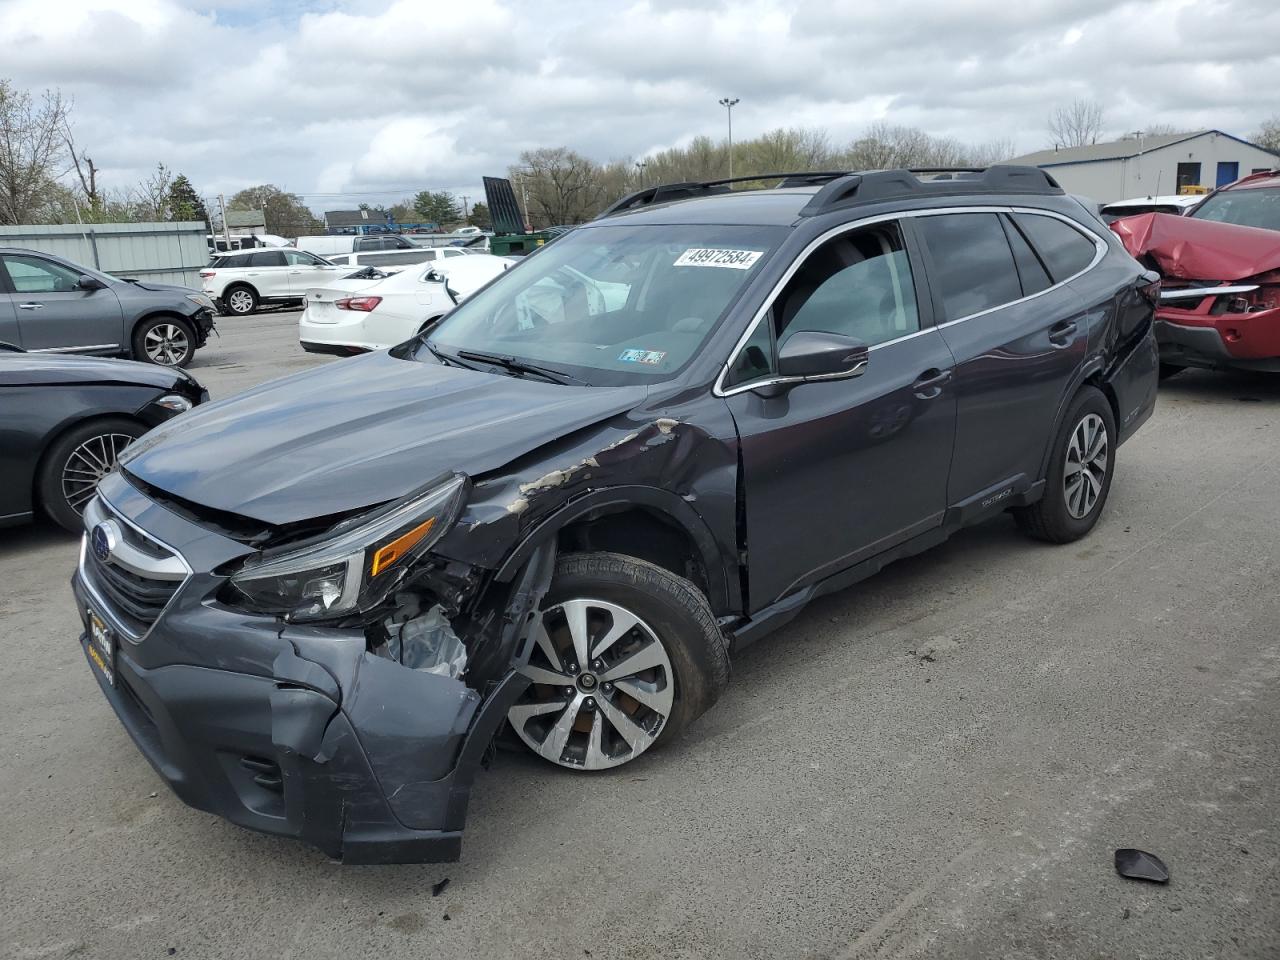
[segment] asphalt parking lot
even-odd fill
[[[1064,548],[1031,543],[1004,520],[984,526],[816,605],[738,660],[727,697],[673,745],[616,771],[578,776],[505,752],[477,782],[460,864],[348,868],[294,843],[253,834],[181,805],[149,768],[101,697],[75,641],[80,626],[67,585],[78,543],[47,525],[0,532],[1,709],[6,737],[0,757],[0,956],[113,958],[602,957],[1274,958],[1280,951],[1280,612],[1275,566],[1280,556],[1280,378],[1189,373],[1166,384],[1154,419],[1122,451],[1108,509],[1091,537]],[[220,321],[221,333],[191,368],[217,397],[329,360],[302,354],[296,343],[296,312]],[[1118,878],[1111,865],[1114,847],[1151,849],[1169,864],[1174,881],[1160,888]]]

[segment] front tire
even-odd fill
[[[676,736],[715,702],[727,684],[729,664],[726,642],[704,595],[687,580],[653,564],[616,553],[591,553],[562,556],[544,604],[543,617],[526,672],[534,682],[507,715],[512,728],[530,750],[555,764],[573,770],[600,770],[622,765]]]
[[[95,420],[74,428],[57,439],[44,455],[37,477],[37,491],[43,510],[59,525],[74,533],[82,530],[81,513],[94,494],[99,480],[114,467],[119,456],[127,446],[146,432],[147,428],[139,422],[118,417]]]
[[[135,359],[163,366],[184,367],[190,363],[196,348],[196,339],[194,330],[190,323],[184,319],[172,316],[161,316],[148,319],[139,324],[133,335],[133,354]]]
[[[1043,497],[1033,505],[1014,509],[1013,513],[1020,528],[1033,538],[1054,543],[1068,543],[1079,539],[1088,533],[1096,523],[1105,505],[1114,471],[1116,432],[1114,416],[1107,398],[1096,387],[1085,385],[1077,394],[1068,409],[1056,438]]]

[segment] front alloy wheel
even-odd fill
[[[161,323],[149,328],[143,339],[144,351],[148,360],[158,365],[171,366],[179,365],[187,356],[190,350],[190,341],[185,331],[174,323]]]
[[[673,708],[674,678],[671,660],[659,636],[637,615],[619,605],[604,600],[579,598],[566,600],[545,611],[535,636],[535,649],[524,671],[533,681],[529,694],[509,710],[509,721],[527,746],[544,758],[562,766],[591,770],[606,769],[634,759],[655,744]]]

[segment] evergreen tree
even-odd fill
[[[202,199],[186,176],[180,173],[173,181],[168,191],[168,205],[171,219],[177,221],[204,221],[207,225],[210,219]]]

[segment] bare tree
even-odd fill
[[[1096,143],[1098,138],[1102,134],[1104,115],[1102,104],[1094,100],[1075,99],[1069,105],[1057,107],[1049,116],[1047,126],[1055,144],[1067,147],[1073,147]]]
[[[0,79],[0,224],[19,224],[37,219],[44,203],[48,200],[57,175],[65,146],[62,136],[69,108],[58,91],[46,91],[38,102],[27,91],[15,89],[7,80]]]
[[[85,151],[77,148],[71,128],[64,118],[63,131],[63,141],[92,219],[98,219],[103,208],[103,197],[99,190],[97,178],[99,169]]]
[[[540,227],[582,222],[594,215],[602,204],[603,194],[599,178],[600,167],[595,163],[564,146],[522,152],[520,156],[521,167],[512,171],[512,175],[525,177],[522,193],[527,194],[530,218]]]
[[[1264,121],[1258,131],[1253,134],[1250,139],[1256,144],[1275,153],[1280,153],[1280,114],[1274,114]]]

